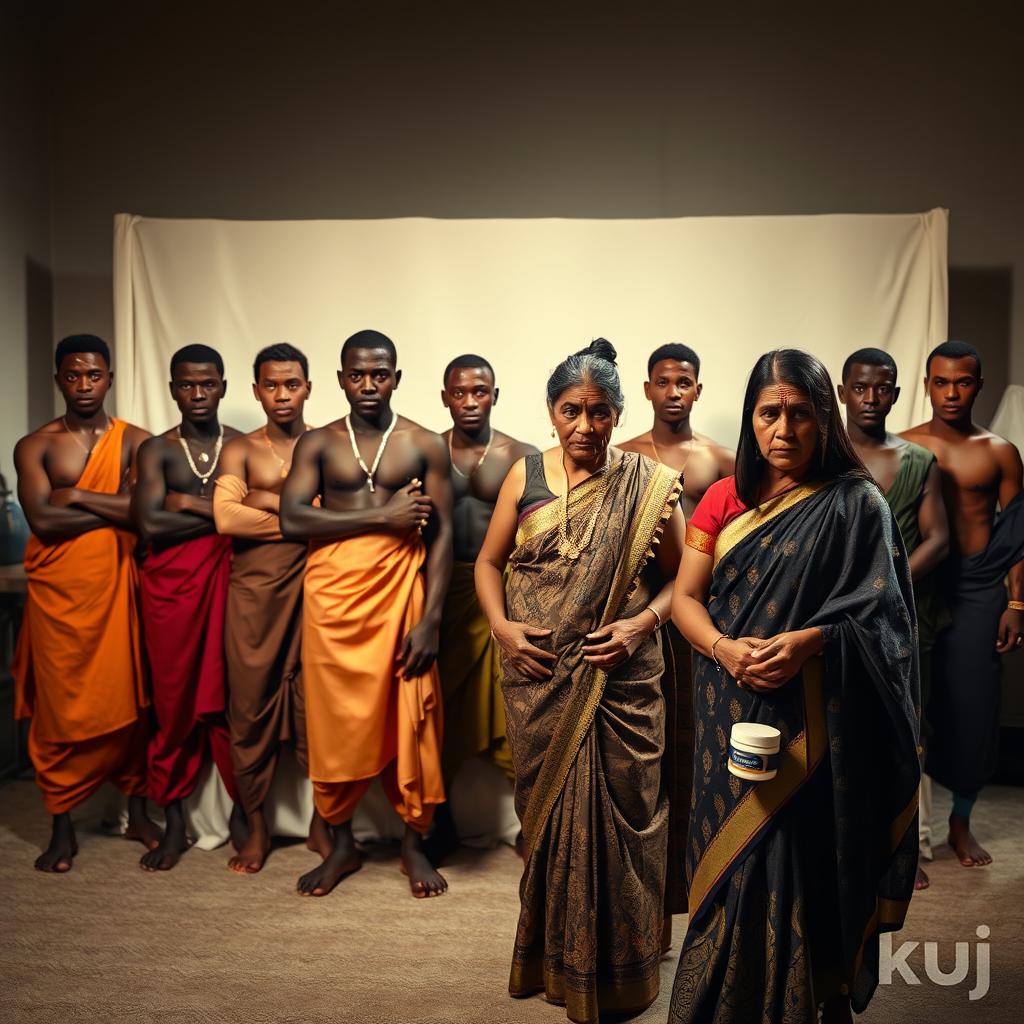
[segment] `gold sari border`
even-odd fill
[[[714,552],[714,566],[716,566],[727,553],[755,530],[812,496],[824,486],[820,481],[795,488],[737,516],[722,529],[715,543]]]
[[[722,824],[704,852],[694,872],[689,891],[689,912],[691,921],[696,918],[704,903],[748,845],[804,784],[823,757],[826,747],[826,731],[824,705],[822,694],[823,660],[820,655],[806,661],[802,675],[804,714],[804,728],[787,746],[781,756],[777,776],[767,782],[752,784]]]
[[[583,687],[577,688],[570,697],[546,753],[521,823],[524,840],[524,861],[529,863],[543,824],[547,820],[562,789],[583,738],[590,727],[604,691],[608,676],[604,670],[594,670],[593,680],[582,704],[579,697]],[[659,542],[664,527],[683,488],[679,473],[659,464],[646,486],[627,538],[628,557],[621,559],[598,628],[615,619],[639,582],[639,573]],[[562,729],[562,723],[571,723],[568,729]]]

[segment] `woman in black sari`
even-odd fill
[[[672,997],[670,1022],[811,1024],[822,1007],[825,1021],[846,1021],[865,1008],[878,981],[878,933],[901,927],[913,889],[916,866],[919,709],[916,627],[907,554],[888,507],[859,461],[838,418],[831,381],[818,359],[797,350],[778,350],[760,358],[747,385],[735,477],[714,484],[693,514],[675,590],[672,617],[694,648],[695,786],[686,867],[690,885],[689,920]],[[782,733],[777,775],[768,781],[751,782],[728,771],[730,729],[736,721],[772,725]]]

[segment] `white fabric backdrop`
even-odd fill
[[[394,403],[401,412],[435,430],[449,425],[438,397],[441,369],[457,353],[476,352],[493,362],[502,394],[494,419],[498,427],[540,445],[550,436],[542,394],[547,372],[565,355],[602,334],[617,346],[628,396],[622,439],[647,429],[650,417],[641,389],[650,350],[667,341],[685,341],[701,355],[704,392],[693,417],[698,429],[732,445],[737,437],[739,401],[748,371],[763,350],[786,345],[806,348],[821,357],[835,377],[848,353],[867,344],[888,349],[900,365],[904,392],[890,422],[898,430],[924,415],[923,356],[946,337],[947,212],[937,209],[925,214],[627,220],[394,220],[266,222],[151,219],[128,215],[116,216],[114,257],[116,397],[118,414],[153,430],[167,429],[177,418],[167,387],[169,355],[186,343],[202,341],[222,351],[230,384],[222,419],[240,428],[253,429],[261,418],[249,388],[252,356],[273,341],[288,340],[308,353],[314,386],[307,420],[320,424],[344,411],[335,377],[341,341],[359,328],[374,327],[394,338],[405,377]]]
[[[187,342],[207,342],[223,354],[230,384],[221,419],[244,430],[258,426],[262,417],[249,388],[252,357],[260,347],[279,340],[295,343],[309,356],[314,389],[306,420],[320,424],[345,412],[335,375],[341,341],[358,329],[373,327],[394,338],[405,377],[395,399],[396,409],[436,431],[449,423],[438,396],[443,366],[455,355],[474,351],[493,362],[502,395],[493,420],[499,428],[544,447],[550,438],[542,391],[548,372],[561,358],[601,334],[617,345],[628,407],[618,434],[623,440],[650,427],[650,412],[641,392],[649,351],[666,341],[683,341],[698,351],[705,391],[694,413],[697,429],[734,446],[745,379],[757,356],[772,347],[797,346],[818,354],[836,378],[847,353],[867,345],[885,348],[898,360],[904,392],[890,422],[898,430],[924,417],[923,356],[947,336],[947,212],[906,215],[598,220],[395,220],[267,222],[153,219],[124,214],[115,218],[114,272],[116,401],[118,415],[158,432],[178,419],[167,389],[169,356]],[[507,782],[489,766],[473,761],[455,783],[452,804],[463,835],[482,841],[514,838],[516,823]],[[269,810],[277,833],[302,835],[312,806],[309,786],[286,770],[275,787]],[[198,791],[190,809],[191,826],[207,849],[226,840],[227,795],[214,774]],[[400,825],[375,786],[354,822],[358,835],[400,835]]]

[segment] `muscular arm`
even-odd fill
[[[44,543],[52,544],[71,539],[87,532],[110,526],[112,522],[100,515],[77,507],[61,507],[51,504],[52,487],[45,469],[45,441],[41,435],[28,435],[16,445],[14,456],[18,480],[18,497],[33,533]]]
[[[927,475],[918,514],[918,525],[922,540],[911,555],[909,561],[912,579],[916,582],[929,574],[946,560],[949,550],[949,523],[942,495],[940,470],[937,463],[933,462]]]
[[[130,530],[135,528],[131,510],[131,495],[137,476],[137,456],[142,443],[151,437],[149,432],[134,426],[129,426],[126,431],[125,438],[129,446],[129,464],[123,476],[118,493],[110,494],[71,488],[61,494],[61,501],[66,500],[69,504],[101,516],[120,528]]]
[[[295,447],[291,468],[280,498],[280,530],[287,539],[302,540],[336,540],[371,531],[391,529],[391,520],[385,506],[351,510],[335,510],[314,506],[313,502],[321,492],[321,464],[327,438],[322,430],[314,430],[302,435]]]
[[[132,496],[131,512],[140,536],[147,542],[175,543],[195,538],[213,532],[212,506],[208,517],[197,511],[167,511],[165,505],[168,495],[165,476],[165,447],[161,438],[152,438],[141,446],[138,453],[138,480]],[[190,499],[190,503],[198,509],[202,503],[210,505],[209,499],[184,495]]]
[[[247,460],[248,444],[243,438],[224,446],[221,458],[221,473],[216,482],[213,499],[214,520],[218,533],[253,540],[281,540],[278,515],[269,509],[256,507],[252,502],[252,494],[246,482],[248,474]],[[264,491],[268,498],[275,497]]]

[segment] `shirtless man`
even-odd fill
[[[253,393],[266,415],[265,425],[224,445],[213,501],[214,517],[219,532],[233,537],[233,553],[226,615],[225,644],[229,698],[228,718],[236,783],[249,835],[228,866],[242,875],[259,872],[270,850],[271,837],[264,810],[282,746],[289,743],[303,772],[308,775],[305,717],[301,673],[302,598],[307,546],[282,540],[278,515],[280,495],[297,441],[306,432],[303,411],[311,390],[306,356],[292,345],[281,343],[264,348],[255,357]],[[325,858],[331,849],[327,823],[314,812],[306,845]]]
[[[466,354],[453,359],[445,369],[441,399],[454,424],[444,435],[449,450],[453,496],[454,566],[442,617],[438,664],[444,696],[445,740],[442,760],[447,790],[464,761],[474,755],[487,756],[511,781],[515,778],[505,734],[504,708],[500,685],[500,657],[486,618],[479,605],[474,584],[474,565],[487,530],[501,485],[514,462],[537,449],[490,427],[490,416],[499,394],[491,364],[479,355]],[[458,836],[447,802],[435,814],[430,850],[432,860],[437,863],[458,844]]]
[[[436,665],[441,615],[452,567],[451,487],[448,451],[442,438],[392,411],[391,398],[401,379],[393,343],[380,332],[365,330],[350,337],[342,347],[339,381],[351,408],[348,415],[300,438],[280,501],[281,530],[286,537],[312,542],[306,568],[302,651],[310,771],[317,810],[333,828],[333,848],[322,864],[298,880],[302,895],[322,896],[362,864],[350,826],[355,807],[378,775],[389,800],[406,824],[400,860],[415,897],[441,896],[448,884],[426,857],[422,844],[436,805],[445,800],[441,774],[442,700]]]
[[[886,431],[886,420],[899,395],[896,363],[888,353],[876,348],[864,348],[850,355],[843,366],[842,382],[837,388],[839,399],[846,406],[848,435],[855,449],[885,497],[896,520],[908,552],[917,613],[921,679],[921,708],[928,706],[931,689],[933,647],[939,625],[938,570],[949,552],[949,527],[943,498],[940,472],[934,455],[927,449]],[[921,818],[921,857],[931,859],[930,832],[927,821],[930,811],[930,779],[922,777]],[[929,879],[919,863],[915,889],[928,888]],[[925,742],[925,726],[922,722],[922,746]]]
[[[645,395],[652,405],[655,418],[651,430],[619,446],[622,450],[640,453],[683,474],[683,490],[681,505],[688,520],[710,485],[734,473],[735,453],[712,439],[693,430],[690,422],[691,410],[703,390],[699,378],[700,359],[692,349],[682,344],[665,344],[651,353],[648,362],[648,378],[644,383]],[[674,624],[668,622],[663,635],[666,667],[662,685],[666,706],[666,748],[661,771],[670,800],[670,843],[666,889],[666,914],[687,913],[684,861],[692,781],[693,736],[690,648]]]
[[[735,452],[706,436],[693,431],[690,421],[692,408],[703,390],[698,378],[701,360],[691,348],[680,344],[666,344],[655,350],[648,359],[648,378],[644,383],[645,395],[653,406],[654,422],[650,430],[619,446],[622,450],[638,452],[681,472],[684,477],[683,508],[688,519],[710,485],[734,473]]]
[[[215,532],[212,496],[223,444],[241,435],[218,421],[218,406],[226,391],[223,362],[217,351],[198,343],[179,350],[171,357],[169,390],[182,415],[180,424],[145,442],[139,450],[139,478],[133,497],[133,514],[140,533],[149,548],[141,573],[141,613],[152,684],[156,729],[149,746],[149,795],[165,810],[166,830],[159,845],[141,858],[141,867],[149,871],[172,869],[188,846],[182,802],[195,791],[201,769],[211,754],[232,799],[237,801],[225,715],[226,699],[223,634],[231,555],[231,539]],[[237,826],[240,815],[237,807],[232,819]]]
[[[113,380],[108,345],[91,334],[63,338],[55,352],[56,380],[66,412],[20,440],[15,450],[19,498],[32,531],[25,553],[28,595],[13,671],[17,686],[16,717],[30,717],[28,748],[53,826],[49,846],[34,864],[39,871],[62,873],[70,870],[78,848],[70,812],[110,779],[129,796],[128,836],[151,848],[160,840],[159,828],[147,817],[145,787],[148,715],[136,612],[138,577],[134,556],[136,540],[129,512],[129,493],[139,449],[149,433],[106,414],[103,403]]]
[[[964,866],[987,865],[992,859],[970,830],[970,813],[979,791],[996,768],[999,726],[1000,656],[1024,645],[1024,505],[1021,457],[1013,445],[972,422],[972,408],[983,384],[981,357],[971,345],[949,341],[935,348],[927,359],[925,383],[933,410],[932,419],[905,432],[902,436],[930,450],[937,458],[954,541],[947,594],[953,623],[937,637],[932,701],[927,715],[933,730],[927,753],[927,773],[954,792],[953,809],[949,819],[949,843]],[[1003,582],[1009,576],[1009,599]]]

